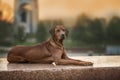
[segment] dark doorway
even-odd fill
[[[27,22],[27,15],[26,11],[23,11],[21,14],[21,22]]]

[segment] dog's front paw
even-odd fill
[[[83,66],[92,66],[94,64],[91,62],[83,62]]]

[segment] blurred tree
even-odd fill
[[[49,28],[53,27],[57,25],[64,25],[63,21],[61,20],[63,19],[57,19],[53,20],[45,20],[41,22],[45,24],[44,25],[49,31]]]
[[[44,21],[40,21],[38,24],[38,28],[36,34],[36,38],[37,42],[42,42],[46,40],[47,36],[47,31],[43,22]]]
[[[74,40],[79,43],[80,42],[85,43],[89,41],[88,36],[87,29],[85,28],[89,27],[89,26],[91,22],[91,20],[87,15],[83,14],[79,16],[78,17],[77,21],[75,25],[75,27],[74,25],[72,32],[71,33],[72,37],[71,35],[72,40]]]
[[[58,25],[63,25],[63,23],[62,19],[55,19],[57,20],[53,20],[53,26]]]
[[[13,34],[13,30],[12,32],[13,29],[12,24],[8,22],[0,20],[0,46],[10,46],[12,44],[13,36],[12,37]]]
[[[112,18],[109,22],[106,30],[107,30],[106,35],[107,33],[107,40],[106,40],[108,45],[120,45],[120,17],[115,16],[113,17]]]
[[[25,35],[25,30],[24,26],[18,26],[18,31],[16,35],[15,34],[15,39],[16,41],[21,43],[26,41],[27,37],[26,33]]]
[[[105,28],[104,30],[105,26],[105,20],[103,19],[96,19],[92,21],[91,22],[89,26],[88,28],[87,26],[87,30],[88,40],[89,40],[88,43],[91,44],[95,46],[104,46],[105,40]]]
[[[88,44],[94,46],[100,46],[104,44],[105,39],[104,32],[105,34],[104,30],[105,24],[105,20],[103,19],[94,19],[94,20],[89,18],[87,15],[83,14],[84,15],[79,16],[75,25],[73,28],[72,33],[72,39],[78,42],[78,43],[81,42],[88,45]]]

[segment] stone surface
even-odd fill
[[[66,66],[61,66],[50,64],[12,64],[7,62],[6,58],[0,58],[0,80],[120,80],[120,56],[92,56],[76,57],[75,56],[71,58],[78,59],[87,61],[91,61],[95,64],[92,66],[72,66],[74,65]]]

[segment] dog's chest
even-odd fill
[[[61,58],[63,53],[63,49],[61,48],[55,48],[57,49],[53,49],[52,52],[52,56],[54,57]]]

